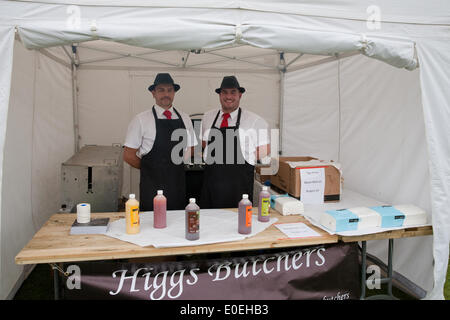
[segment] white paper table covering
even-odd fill
[[[238,234],[238,213],[229,210],[219,209],[201,209],[200,214],[200,240],[191,241],[185,239],[185,210],[173,210],[167,211],[167,227],[162,229],[157,229],[153,227],[153,212],[140,212],[140,233],[133,235],[126,234],[125,230],[125,219],[121,219],[111,222],[105,235],[135,244],[144,247],[152,245],[157,248],[189,246],[235,241],[239,241],[257,234],[279,220],[272,217],[269,222],[259,222],[256,215],[252,215],[252,232],[247,235]]]

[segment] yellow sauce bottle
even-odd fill
[[[126,233],[129,234],[136,234],[140,232],[139,208],[139,203],[140,202],[135,199],[135,194],[130,194],[129,196],[129,200],[127,201],[125,205],[126,213]]]

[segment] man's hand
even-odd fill
[[[140,165],[141,159],[136,155],[137,149],[130,148],[125,146],[124,149],[123,156],[123,160],[131,166],[137,169],[140,169]]]

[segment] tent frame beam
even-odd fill
[[[284,52],[280,52],[279,55],[279,64],[277,68],[279,71],[280,78],[279,97],[279,140],[278,145],[279,147],[278,154],[281,155],[283,154],[283,145],[282,143],[283,135],[284,109],[284,98],[285,90],[284,92],[285,80],[286,69],[287,67],[286,62],[284,56]]]
[[[237,73],[245,73],[268,74],[277,74],[280,72],[276,69],[244,69],[216,68],[196,68],[188,66],[184,68],[179,66],[175,67],[148,67],[126,66],[113,66],[91,65],[80,65],[78,69],[81,70],[108,70],[131,71],[138,71],[161,72],[176,72],[180,71],[201,72],[210,73],[214,72],[219,73],[228,73],[232,72]]]
[[[233,60],[243,62],[250,64],[255,65],[266,68],[273,69],[277,69],[277,67],[272,67],[259,63],[251,61],[245,60],[249,58],[258,57],[256,56],[245,57],[243,58],[238,58],[234,56],[230,56],[222,54],[216,53],[207,52],[208,54],[217,56],[225,58],[229,60]]]
[[[174,64],[162,61],[155,59],[151,59],[143,57],[141,56],[156,53],[163,52],[165,51],[155,51],[136,54],[130,54],[132,53],[126,54],[117,52],[112,50],[108,50],[89,47],[87,46],[82,45],[78,47],[89,49],[101,52],[106,53],[117,55],[117,57],[103,58],[96,59],[84,61],[80,61],[81,65],[89,63],[97,62],[116,59],[127,58],[131,58],[143,60],[145,61],[157,63],[172,66],[177,66],[177,64]]]
[[[70,63],[68,63],[62,59],[58,57],[57,57],[51,53],[46,49],[39,49],[38,52],[49,58],[67,68],[71,68],[71,67]]]
[[[337,54],[334,56],[328,57],[299,66],[288,69],[287,72],[291,72],[300,70],[308,68],[326,63],[335,61],[340,59],[343,58],[349,57],[361,54],[361,52],[359,51],[354,51],[350,52],[341,54]]]

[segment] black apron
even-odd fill
[[[141,161],[140,176],[140,211],[153,211],[153,199],[156,195],[158,190],[163,190],[164,195],[167,199],[167,210],[177,210],[184,209],[186,205],[185,200],[185,172],[183,163],[178,165],[173,163],[171,159],[171,154],[173,147],[179,143],[179,141],[171,141],[171,136],[173,131],[181,128],[185,129],[184,123],[180,115],[174,107],[173,109],[178,116],[178,119],[158,119],[154,106],[152,110],[155,119],[156,133],[155,140],[151,151],[142,157]]]
[[[223,143],[223,158],[221,164],[215,162],[211,164],[211,161],[205,160],[206,163],[204,173],[201,200],[200,199],[201,208],[237,208],[243,194],[247,194],[252,202],[254,178],[254,166],[245,161],[241,149],[238,131],[240,125],[241,109],[239,108],[237,121],[235,127],[217,128],[215,125],[221,110],[217,114],[212,125],[211,130],[219,130]],[[232,152],[226,148],[232,145],[234,157],[232,164],[226,164],[227,152]],[[207,144],[210,145],[214,142],[213,137],[210,133]],[[208,149],[208,154],[211,154],[211,159],[215,157],[215,153]],[[227,130],[232,130],[231,134],[227,137]],[[233,141],[228,141],[231,137]]]

